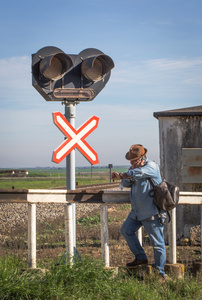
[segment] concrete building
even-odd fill
[[[185,108],[174,110],[155,112],[154,117],[158,119],[159,123],[160,162],[160,166],[162,173],[167,180],[172,183],[178,185],[181,191],[202,191],[202,106],[197,106],[195,107]],[[177,239],[179,239],[187,234],[184,230],[192,226],[200,224],[200,210],[198,205],[177,206]],[[166,231],[164,236],[167,236]]]

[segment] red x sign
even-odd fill
[[[72,150],[76,148],[89,160],[92,165],[99,163],[97,154],[84,139],[93,131],[97,128],[98,124],[99,118],[95,116],[92,117],[76,130],[60,112],[56,112],[54,113],[53,114],[53,119],[54,123],[62,132],[67,138],[58,148],[54,151],[52,161],[56,163],[60,163]]]

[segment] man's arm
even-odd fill
[[[122,173],[114,172],[112,174],[112,179],[118,179],[116,180],[121,179],[131,179],[131,176],[126,173]]]

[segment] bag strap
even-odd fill
[[[153,188],[155,187],[155,186],[152,180],[150,179],[152,178],[148,178],[149,181]]]
[[[171,220],[171,217],[169,211],[166,211],[166,212],[168,216],[168,224]]]

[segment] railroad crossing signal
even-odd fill
[[[52,161],[56,163],[60,163],[73,149],[77,148],[89,161],[92,165],[99,163],[98,156],[97,154],[84,139],[93,131],[97,128],[98,124],[99,118],[95,116],[92,117],[76,130],[60,112],[56,112],[54,113],[53,114],[53,119],[54,123],[61,131],[67,138],[58,148],[54,151]]]
[[[68,101],[72,102],[89,101],[93,100],[103,88],[104,88],[110,77],[111,69],[114,68],[114,63],[112,59],[99,50],[93,48],[89,48],[82,51],[77,55],[66,54],[61,49],[54,47],[44,47],[36,53],[32,55],[32,84],[39,93],[48,101]]]

